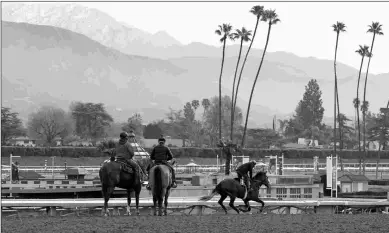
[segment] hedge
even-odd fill
[[[16,156],[45,156],[70,157],[74,158],[87,157],[103,157],[105,156],[100,150],[95,147],[22,147],[2,146],[1,157],[8,157],[12,153]],[[243,149],[244,155],[248,156],[252,159],[258,159],[266,157],[264,156],[279,154],[283,151],[284,153],[284,157],[290,159],[311,159],[315,156],[319,156],[319,159],[324,159],[332,154],[333,151],[329,149],[315,150],[281,150],[253,149]],[[183,157],[204,158],[215,158],[219,151],[219,149],[205,148],[194,148],[186,147],[184,148],[170,148],[175,158]],[[361,152],[349,150],[345,150],[340,153],[343,159],[354,159],[359,158],[359,155],[363,155],[364,152]],[[366,159],[371,159],[375,160],[378,156],[378,151],[368,151]],[[389,151],[381,151],[380,154],[381,159],[389,159]],[[150,154],[152,149],[153,148],[145,148]]]

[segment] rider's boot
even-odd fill
[[[146,189],[150,191],[151,191],[151,189],[149,181],[150,180],[149,177],[149,170],[147,175],[148,177],[148,184],[146,185]]]

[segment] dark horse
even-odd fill
[[[163,215],[167,215],[168,198],[170,194],[170,191],[172,183],[172,176],[169,167],[163,164],[157,164],[150,169],[149,175],[149,179],[151,191],[153,197],[154,209],[154,215],[157,215],[157,205],[158,207],[158,215],[162,217],[162,203],[164,203]],[[173,162],[172,166],[175,163]]]
[[[110,161],[104,161],[101,168],[100,167],[99,175],[102,186],[102,191],[104,198],[104,207],[102,211],[105,217],[109,215],[108,206],[108,202],[116,186],[117,187],[127,190],[127,214],[131,216],[131,210],[130,206],[131,202],[131,193],[133,192],[135,193],[136,207],[136,214],[139,215],[139,198],[142,186],[139,175],[135,173],[133,168],[131,172],[124,172],[122,169],[122,163],[115,161],[114,149],[103,151],[111,156]]]
[[[220,198],[218,202],[221,206],[227,215],[227,210],[223,204],[223,201],[228,197],[230,197],[230,201],[229,206],[234,209],[239,215],[240,211],[246,212],[251,211],[251,208],[249,204],[251,200],[256,202],[261,203],[262,207],[261,206],[260,212],[262,212],[264,207],[264,202],[259,199],[259,188],[263,185],[270,189],[270,184],[266,172],[258,172],[251,181],[252,189],[247,191],[246,187],[240,184],[240,180],[237,178],[231,178],[222,180],[219,184],[217,184],[215,188],[210,195],[202,197],[198,200],[203,201],[207,201],[212,199],[216,194],[220,194]],[[239,211],[234,205],[235,198],[239,198],[243,200],[247,209],[247,210],[240,209]]]

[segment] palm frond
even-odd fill
[[[253,6],[250,11],[250,13],[254,14],[257,18],[258,18],[262,16],[263,16],[264,8],[264,6],[256,5],[257,6]]]

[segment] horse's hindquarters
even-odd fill
[[[161,171],[161,177],[159,178],[162,186],[163,188],[167,188],[171,185],[172,181],[171,182],[172,176],[169,167],[165,165],[156,165],[150,169],[149,176],[149,184],[151,189],[157,185],[155,185],[156,183],[154,182],[159,182],[155,180],[155,172],[157,168]]]

